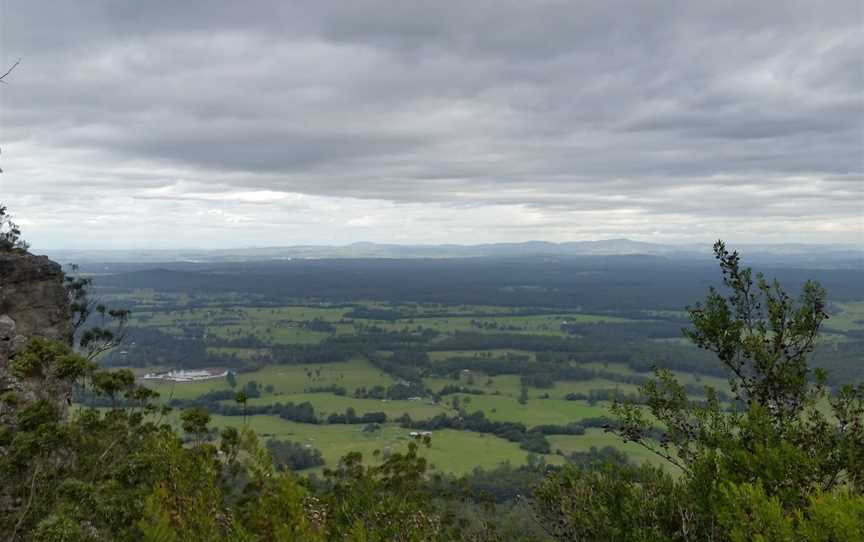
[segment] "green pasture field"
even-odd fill
[[[473,386],[488,391],[488,395],[457,394],[445,396],[441,404],[435,405],[427,398],[420,400],[401,400],[359,399],[351,396],[357,387],[390,386],[394,380],[363,360],[355,361],[313,365],[271,365],[259,371],[237,374],[237,390],[251,380],[257,381],[261,386],[273,385],[273,393],[262,393],[262,397],[249,399],[249,405],[310,402],[315,408],[317,415],[322,418],[334,413],[341,414],[350,406],[359,415],[369,412],[385,412],[390,419],[406,413],[414,419],[427,419],[441,413],[453,413],[449,406],[453,397],[458,395],[463,403],[468,398],[466,409],[470,412],[482,409],[488,418],[499,421],[518,421],[530,426],[549,423],[564,424],[583,418],[604,415],[606,410],[602,403],[592,406],[583,401],[567,401],[562,399],[567,393],[576,392],[587,393],[593,389],[618,388],[625,392],[634,391],[636,387],[599,379],[584,381],[565,381],[548,390],[529,388],[529,401],[525,406],[518,403],[519,377],[515,375],[504,375],[493,378],[493,386]],[[168,383],[144,381],[147,386],[159,392],[162,399],[193,399],[207,392],[230,389],[225,378],[207,381],[188,383]],[[307,388],[337,385],[347,388],[347,396],[338,396],[331,393],[306,393]],[[452,381],[443,379],[427,379],[427,384],[434,389]],[[551,396],[548,400],[540,397],[547,393]],[[500,395],[492,395],[497,390]]]
[[[300,322],[318,319],[334,322],[342,318],[347,309],[343,308],[327,308],[291,305],[279,307],[217,307],[155,312],[146,314],[153,317],[143,322],[147,325],[158,326],[170,326],[178,324],[201,324],[205,325],[225,323],[232,321],[237,323],[248,322],[252,324],[275,324],[291,322]]]
[[[712,387],[716,390],[727,391],[729,390],[729,383],[727,378],[721,377],[711,376],[679,371],[673,371],[673,374],[676,376],[680,383],[685,384],[691,383],[700,386],[708,386]]]
[[[661,344],[666,344],[678,346],[689,346],[693,344],[685,337],[671,337],[669,338],[661,338],[651,339],[651,341]]]
[[[513,333],[554,336],[567,336],[561,329],[561,325],[568,322],[613,324],[633,321],[610,315],[573,313],[524,316],[511,316],[513,309],[503,307],[422,305],[410,308],[417,313],[395,321],[367,319],[346,320],[345,315],[351,309],[295,305],[276,307],[200,307],[181,310],[138,312],[132,317],[135,325],[155,327],[165,332],[177,334],[182,326],[202,326],[208,335],[225,339],[231,339],[250,335],[270,344],[303,344],[316,343],[328,337],[330,333],[311,331],[302,326],[303,322],[319,319],[329,322],[336,327],[335,334],[356,334],[356,325],[361,323],[372,324],[389,331],[431,329],[446,335],[456,332]],[[436,314],[441,312],[459,314],[470,312],[484,312],[484,316],[453,316],[423,317],[424,314]],[[366,306],[398,309],[405,304],[373,303]],[[141,293],[141,299],[152,301],[156,293]]]
[[[275,416],[253,416],[248,419],[248,424],[265,441],[270,437],[308,444],[320,450],[325,461],[325,467],[336,467],[339,459],[350,452],[360,452],[368,465],[380,462],[372,455],[376,450],[383,451],[388,448],[393,452],[404,452],[412,439],[409,435],[410,430],[391,424],[383,424],[380,430],[369,433],[363,431],[363,425],[321,425],[305,424],[288,421]],[[493,468],[506,460],[517,466],[526,463],[528,453],[516,444],[492,435],[466,431],[440,430],[432,433],[430,449],[421,445],[420,454],[426,458],[434,468],[446,473],[465,474],[476,467]],[[240,417],[213,416],[210,426],[219,428],[243,425]],[[543,457],[550,463],[560,463],[561,459],[549,454]]]
[[[616,389],[625,394],[632,394],[638,392],[640,386],[599,378],[581,381],[559,381],[550,389],[529,388],[529,398],[534,396],[539,397],[547,393],[553,399],[564,399],[565,396],[571,393],[581,393],[587,395],[593,390],[610,389]]]
[[[521,392],[520,375],[501,375],[490,377],[478,372],[473,372],[473,378],[474,384],[470,384],[467,377],[461,376],[459,380],[444,378],[425,378],[424,382],[428,388],[437,391],[448,385],[458,385],[483,391],[487,395],[494,395],[496,391],[501,396],[518,397]],[[618,389],[624,394],[636,393],[639,387],[632,384],[622,383],[605,379],[598,378],[582,381],[557,381],[551,389],[528,387],[528,397],[538,399],[548,394],[550,399],[562,399],[570,393],[582,393],[587,395],[591,390],[604,389]],[[491,378],[492,384],[486,384]]]
[[[107,302],[122,301],[131,301],[136,303],[138,307],[132,316],[139,314],[141,306],[148,306],[153,310],[157,311],[161,309],[192,305],[217,307],[227,305],[245,305],[254,297],[234,292],[226,292],[218,294],[211,293],[207,294],[161,291],[147,288],[130,291],[117,291],[110,289],[100,290],[100,298]]]
[[[522,309],[509,307],[485,305],[447,305],[439,303],[395,302],[368,300],[362,300],[355,303],[371,308],[395,310],[405,313],[407,318],[422,318],[429,315],[442,314],[451,314],[455,315],[464,314],[505,315],[512,314]]]
[[[261,386],[272,385],[274,389],[273,394],[263,394],[267,397],[274,397],[283,402],[296,400],[289,398],[290,394],[303,393],[307,388],[337,385],[344,387],[350,395],[357,387],[390,386],[395,381],[365,360],[354,360],[350,361],[321,364],[285,365],[269,365],[257,371],[236,374],[237,390],[253,379]],[[226,379],[220,378],[201,382],[175,383],[155,381],[142,381],[145,385],[159,392],[162,398],[193,399],[210,391],[231,389]]]
[[[241,325],[207,326],[207,331],[212,335],[226,339],[237,338],[250,335],[270,344],[310,344],[320,342],[331,334],[328,333],[313,331],[299,327],[290,327],[267,324],[250,323]]]
[[[399,331],[406,328],[413,329],[417,327],[432,329],[441,333],[468,332],[491,333],[514,333],[555,336],[567,336],[566,332],[562,331],[560,327],[563,323],[623,323],[632,321],[627,319],[604,315],[567,313],[569,314],[522,316],[484,316],[464,317],[460,316],[414,319],[410,323],[405,319],[401,319],[394,322],[372,320],[378,326],[390,331]]]
[[[235,356],[240,359],[250,359],[258,355],[264,355],[269,353],[269,349],[263,348],[252,348],[230,347],[208,347],[206,352],[216,355],[226,355]]]
[[[378,431],[364,433],[362,424],[307,424],[290,421],[271,415],[255,415],[246,418],[246,425],[255,431],[263,444],[270,438],[293,441],[309,445],[320,450],[325,461],[325,468],[334,468],[340,459],[350,452],[361,452],[366,465],[381,463],[381,455],[375,456],[375,451],[405,452],[412,439],[409,434],[411,430],[403,428],[393,423],[381,424]],[[519,445],[496,436],[477,432],[444,429],[431,432],[431,447],[420,446],[419,453],[429,461],[431,467],[440,472],[458,475],[466,474],[477,467],[492,469],[505,461],[518,466],[526,463],[530,452],[520,449]],[[241,416],[212,415],[209,428],[219,430],[228,427],[242,427],[244,422]],[[179,411],[174,411],[159,420],[180,430]],[[562,457],[552,454],[540,455],[548,464],[560,464],[564,462]],[[304,471],[320,474],[321,467]],[[80,406],[75,405],[72,409],[73,415]]]
[[[829,319],[825,322],[825,327],[831,329],[842,331],[851,331],[864,329],[864,301],[858,301],[854,302],[838,303],[833,304],[840,309],[841,313],[831,315]]]
[[[625,452],[630,460],[635,464],[647,463],[674,469],[670,464],[652,452],[634,443],[625,443],[617,436],[598,428],[588,428],[583,435],[552,435],[547,437],[554,452],[560,451],[566,455],[575,452],[588,452],[592,447],[599,449],[610,446]]]
[[[626,363],[602,362],[590,362],[586,363],[582,363],[578,366],[588,369],[591,369],[599,371],[605,371],[623,374],[638,374],[633,372]]]
[[[423,379],[424,385],[432,391],[438,392],[444,387],[453,385],[466,387],[483,391],[487,394],[493,394],[497,391],[500,394],[509,395],[511,387],[505,380],[513,376],[516,376],[516,386],[515,388],[517,395],[519,390],[518,375],[502,375],[495,377],[491,377],[492,385],[485,384],[490,378],[478,372],[473,372],[473,382],[464,376],[457,380],[449,378],[429,377]]]
[[[299,393],[287,395],[272,395],[266,394],[259,398],[249,399],[248,405],[267,405],[279,402],[291,402],[296,404],[306,402],[312,403],[316,414],[321,420],[331,414],[343,414],[349,408],[353,408],[358,416],[372,412],[384,412],[390,420],[406,413],[413,419],[420,420],[431,418],[448,410],[442,405],[430,404],[431,400],[427,398],[420,400],[398,400],[360,399],[349,396],[338,396],[331,393]]]
[[[516,398],[509,396],[500,396],[455,394],[446,398],[448,403],[452,402],[452,398],[458,396],[465,410],[470,414],[481,409],[487,418],[496,421],[508,421],[524,423],[529,428],[537,425],[552,424],[564,425],[586,418],[608,415],[607,405],[603,403],[597,403],[594,407],[583,401],[570,401],[555,399],[529,399],[525,405],[520,404]],[[465,403],[467,397],[469,402]]]
[[[680,383],[685,384],[695,384],[701,386],[710,386],[718,390],[728,390],[729,386],[727,378],[680,371],[672,371]],[[580,365],[587,368],[629,375],[636,375],[646,377],[651,377],[654,373],[644,373],[636,372],[629,368],[626,364],[620,363],[600,363],[593,362]],[[626,384],[618,384],[621,386],[626,386]]]
[[[644,310],[640,312],[647,316],[652,316],[662,318],[687,318],[689,313],[685,310]]]
[[[180,326],[189,325],[202,326],[209,335],[227,339],[250,335],[271,344],[292,344],[317,343],[331,334],[309,330],[301,326],[303,322],[319,319],[333,323],[339,321],[347,310],[343,308],[327,308],[300,306],[271,307],[198,308],[185,310],[141,313],[133,317],[135,325],[156,327],[166,332],[176,332]],[[353,333],[353,327],[342,325],[340,331]]]
[[[503,357],[509,354],[524,356],[528,356],[529,361],[534,361],[536,357],[535,353],[531,352],[512,349],[493,349],[489,350],[462,350],[440,351],[431,351],[427,353],[431,361],[439,361],[457,357],[487,357],[494,358]]]
[[[434,392],[452,383],[485,391],[485,395],[454,394],[443,397],[440,404],[431,403],[431,399],[390,401],[353,398],[356,388],[394,385],[396,380],[364,360],[356,359],[347,362],[297,365],[269,365],[256,371],[236,374],[238,391],[253,379],[262,387],[262,397],[249,399],[249,405],[311,402],[319,419],[353,408],[357,415],[383,411],[390,420],[407,413],[414,420],[424,420],[439,414],[457,415],[451,403],[456,397],[467,412],[483,411],[490,420],[520,422],[529,427],[546,424],[564,425],[591,417],[607,416],[609,403],[564,400],[568,393],[588,394],[595,389],[617,389],[625,393],[636,393],[638,386],[600,378],[582,381],[560,381],[547,390],[528,386],[528,404],[518,404],[521,391],[520,375],[488,376],[480,372],[460,375],[460,379],[424,378],[424,384]],[[135,325],[151,326],[170,333],[182,333],[181,326],[203,327],[208,337],[229,339],[253,335],[269,345],[315,343],[333,334],[356,334],[361,325],[374,325],[389,330],[434,329],[445,335],[458,331],[563,336],[562,323],[622,324],[635,320],[602,314],[560,313],[516,317],[516,309],[505,307],[373,302],[361,303],[367,307],[401,311],[406,317],[393,321],[345,318],[351,307],[288,305],[276,307],[244,307],[241,298],[234,307],[215,306],[166,311],[157,310],[166,298],[154,292],[141,292],[139,299],[155,309],[136,314]],[[265,440],[270,436],[310,444],[321,451],[330,468],[349,451],[360,451],[367,462],[375,462],[372,453],[376,450],[404,451],[410,441],[408,431],[391,422],[372,432],[362,432],[363,425],[295,423],[273,416],[250,416],[247,423]],[[494,436],[466,431],[444,430],[433,432],[432,446],[421,453],[441,471],[461,474],[479,466],[490,469],[507,460],[515,465],[524,464],[528,453],[516,444]],[[582,436],[548,436],[553,449],[565,453],[610,445],[627,452],[635,462],[655,461],[653,454],[635,445],[625,445],[616,437],[591,428]],[[211,391],[231,389],[225,378],[201,382],[176,384],[147,381],[146,385],[158,391],[166,402],[169,398],[192,399]],[[534,353],[503,349],[499,350],[428,352],[432,362],[453,357],[528,355],[529,362],[537,360]],[[209,346],[210,353],[234,355],[243,360],[270,352],[266,349]],[[676,372],[682,382],[709,384],[726,390],[726,379]],[[586,368],[623,374],[635,374],[626,364],[585,363]],[[864,303],[843,305],[846,324],[864,316]],[[302,323],[321,318],[336,327],[333,333],[306,330]],[[212,426],[242,425],[242,417],[213,416]],[[345,387],[347,395],[339,396],[329,392],[307,393],[307,388],[333,386]],[[559,463],[564,459],[554,454],[543,456],[548,463]],[[188,298],[168,298],[174,304],[190,302]],[[263,391],[265,386],[273,386],[272,392]],[[484,316],[457,316],[472,313]],[[170,416],[176,424],[177,412]]]

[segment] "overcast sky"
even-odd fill
[[[0,0],[0,60],[5,68],[20,57],[22,62],[0,89],[0,193],[36,249],[226,247],[304,244],[342,244],[357,241],[420,243],[627,238],[668,242],[710,241],[864,243],[864,14],[859,0],[820,2],[722,1],[390,1],[81,1]]]

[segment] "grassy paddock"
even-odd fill
[[[340,458],[350,452],[361,452],[366,463],[374,464],[380,462],[380,456],[376,459],[373,454],[377,450],[382,452],[388,448],[392,452],[405,452],[410,441],[409,431],[394,424],[384,424],[379,431],[366,433],[361,425],[312,425],[292,422],[273,416],[253,416],[248,419],[249,426],[259,434],[265,442],[268,437],[295,441],[313,446],[321,451],[327,467],[334,467]],[[506,460],[517,466],[525,463],[528,453],[520,449],[517,444],[489,435],[466,431],[443,430],[433,432],[431,448],[421,447],[421,456],[426,457],[435,470],[462,475],[477,467],[493,468]],[[242,422],[240,418],[213,416],[211,427],[241,426]],[[545,457],[548,462],[561,462],[560,458],[550,455]]]
[[[592,447],[599,449],[610,446],[625,452],[633,463],[637,464],[648,463],[653,465],[662,466],[674,469],[670,464],[655,454],[634,443],[623,443],[618,436],[608,433],[598,428],[588,428],[584,435],[555,435],[547,437],[551,445],[553,451],[560,451],[566,455],[576,452],[588,452]]]
[[[466,317],[458,316],[415,319],[410,322],[406,319],[401,319],[394,322],[371,320],[377,325],[387,330],[398,331],[406,328],[410,329],[418,327],[432,329],[442,333],[467,332],[494,333],[522,333],[563,337],[569,335],[560,329],[563,323],[605,323],[610,324],[630,322],[631,320],[613,316],[590,314],[569,313],[567,314],[523,316],[514,316],[498,315]]]
[[[273,385],[274,394],[264,394],[268,397],[275,396],[283,400],[293,400],[283,396],[304,392],[307,388],[334,385],[343,386],[350,394],[358,387],[371,387],[377,385],[388,386],[394,383],[393,379],[364,360],[354,360],[346,362],[338,362],[323,364],[281,365],[269,365],[257,371],[237,374],[236,378],[238,391],[253,379],[262,386]],[[172,397],[180,399],[193,399],[209,391],[231,389],[225,378],[199,382],[185,383],[166,383],[154,381],[143,381],[146,385],[159,392],[163,400]]]
[[[331,414],[342,414],[349,408],[353,408],[358,416],[371,412],[384,412],[390,419],[398,417],[406,413],[413,419],[423,420],[448,411],[443,405],[432,405],[428,399],[417,401],[402,400],[396,401],[373,399],[359,399],[347,396],[339,396],[328,393],[301,393],[286,395],[266,395],[262,397],[249,400],[249,405],[264,405],[279,402],[288,402],[299,403],[308,402],[312,404],[318,417],[325,418]]]
[[[431,361],[438,361],[456,357],[471,357],[478,356],[495,358],[499,357],[503,357],[509,354],[524,356],[528,356],[530,361],[535,361],[535,354],[531,352],[509,349],[493,349],[489,350],[463,350],[435,351],[427,352]]]
[[[389,330],[434,329],[445,335],[458,331],[490,333],[519,333],[552,337],[566,336],[560,327],[565,323],[625,324],[634,320],[609,315],[568,312],[527,316],[513,315],[517,308],[413,303],[360,302],[356,305],[397,311],[406,317],[393,321],[345,318],[351,307],[336,308],[295,300],[278,307],[246,307],[242,298],[213,298],[213,304],[201,307],[202,298],[170,297],[151,291],[143,291],[124,297],[146,303],[149,310],[135,312],[135,325],[155,327],[168,333],[181,334],[184,326],[203,327],[207,338],[234,338],[252,335],[269,345],[315,343],[333,334],[356,334],[362,326],[373,324]],[[484,395],[457,394],[445,396],[441,404],[431,404],[429,399],[414,401],[388,401],[353,398],[356,388],[393,385],[396,381],[366,361],[357,359],[346,362],[298,365],[269,365],[260,370],[236,375],[237,391],[254,379],[262,388],[262,397],[249,400],[251,405],[310,401],[320,419],[353,408],[358,416],[370,412],[384,412],[390,420],[406,413],[419,421],[442,413],[456,415],[452,402],[457,397],[467,412],[483,411],[490,420],[519,422],[531,427],[543,424],[564,425],[581,419],[608,415],[608,404],[564,400],[568,393],[590,394],[592,390],[617,389],[624,393],[636,393],[638,386],[598,378],[581,381],[558,381],[551,389],[527,388],[528,402],[523,406],[518,400],[522,388],[519,375],[502,375],[491,377],[478,372],[460,375],[460,379],[426,378],[423,383],[435,392],[452,383],[485,391]],[[321,450],[329,466],[350,451],[360,451],[369,462],[375,450],[403,451],[409,442],[408,432],[392,423],[383,424],[379,432],[362,432],[363,425],[309,425],[261,415],[249,417],[249,425],[265,438],[270,435],[309,444]],[[464,473],[478,466],[490,468],[504,461],[523,465],[528,454],[516,444],[490,435],[448,430],[434,432],[431,448],[422,452],[442,472]],[[592,428],[583,436],[549,436],[553,448],[565,453],[610,445],[628,452],[635,461],[656,461],[653,455],[634,445],[624,445],[619,439]],[[146,382],[164,398],[192,399],[211,391],[231,389],[225,378],[202,382],[181,384]],[[838,304],[841,312],[828,321],[829,327],[838,331],[864,328],[864,302]],[[508,354],[526,355],[529,363],[537,360],[534,353],[503,349],[499,350],[428,352],[433,362],[454,357],[502,357]],[[726,379],[678,372],[677,376],[684,383],[711,385],[726,390]],[[218,347],[211,342],[210,352],[246,358],[270,352],[266,349]],[[583,367],[626,375],[636,374],[625,364],[584,363]],[[335,326],[332,333],[311,331],[303,324],[319,318]],[[307,393],[308,388],[334,386],[344,387],[348,393],[342,397],[329,392]],[[213,426],[242,425],[242,418],[214,416]],[[664,317],[674,314],[660,311],[646,314]],[[548,462],[562,461],[559,455],[546,456]],[[177,308],[181,303],[193,308]],[[173,308],[159,310],[160,305]]]
[[[558,424],[563,425],[586,418],[603,416],[608,414],[608,410],[605,404],[599,403],[594,407],[583,401],[571,401],[552,399],[529,399],[526,405],[520,404],[516,398],[505,396],[490,396],[462,395],[458,395],[465,409],[469,413],[482,410],[487,418],[497,421],[510,421],[522,423],[529,427],[546,424]],[[469,398],[469,403],[465,404],[465,398]],[[451,401],[454,396],[447,396]]]
[[[851,331],[864,329],[864,301],[858,301],[854,302],[836,303],[834,305],[840,309],[839,314],[833,314],[825,323],[826,328],[842,331]]]
[[[497,391],[498,395],[518,398],[521,392],[520,376],[516,375],[499,375],[492,378],[476,371],[473,375],[473,384],[464,376],[457,380],[445,378],[430,378],[424,379],[424,383],[431,389],[437,391],[448,385],[458,385],[480,390],[489,395],[494,395]],[[604,389],[618,389],[623,393],[634,393],[638,392],[638,386],[605,379],[596,378],[582,381],[559,381],[550,389],[530,387],[528,389],[528,398],[533,399],[539,399],[548,394],[550,399],[562,399],[570,393],[578,393],[589,394],[591,390]],[[491,379],[491,384],[487,383]]]

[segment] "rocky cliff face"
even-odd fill
[[[71,344],[73,334],[69,304],[64,284],[64,275],[60,266],[44,256],[36,256],[22,252],[0,252],[0,427],[15,434],[16,428],[16,411],[23,404],[39,399],[55,400],[63,417],[67,414],[71,396],[71,389],[68,383],[33,382],[15,378],[8,371],[9,362],[22,347],[33,337],[42,337]],[[18,513],[24,502],[14,495],[5,494],[0,486],[0,515]],[[0,456],[6,449],[0,444]]]
[[[0,252],[0,393],[13,392],[24,400],[34,397],[36,390],[29,383],[17,381],[7,371],[9,361],[30,338],[37,336],[72,344],[72,330],[70,310],[64,283],[64,276],[60,265],[43,256],[36,256],[26,253],[16,253]],[[59,390],[58,402],[65,404],[70,389]],[[3,417],[5,405],[0,404],[0,418]]]
[[[71,321],[67,296],[64,286],[64,276],[60,265],[43,256],[35,256],[25,253],[0,253],[0,367],[12,355],[18,344],[33,336],[39,336],[68,343],[72,340]]]

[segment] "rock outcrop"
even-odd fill
[[[9,374],[7,369],[10,361],[21,348],[33,337],[41,337],[66,343],[71,345],[73,334],[69,303],[64,283],[64,275],[60,265],[43,256],[37,256],[21,252],[0,252],[0,397],[11,392],[20,400],[31,400],[40,395],[32,383],[19,381]],[[65,411],[71,391],[68,386],[61,389],[52,387],[51,393]],[[0,421],[11,413],[5,400],[0,402]]]
[[[38,336],[69,343],[73,340],[70,311],[61,266],[45,256],[36,256],[26,253],[0,253],[0,367],[4,366],[17,347],[31,337]]]
[[[0,252],[0,429],[14,433],[16,429],[16,411],[23,405],[38,399],[47,399],[55,401],[63,417],[67,416],[71,395],[71,388],[68,383],[34,382],[16,379],[8,370],[9,364],[17,352],[33,337],[41,337],[58,341],[71,345],[73,337],[70,309],[61,266],[44,256],[35,256],[25,252]],[[21,499],[13,495],[5,494],[0,486],[0,515],[17,513],[24,504]],[[0,445],[0,456],[5,452],[4,446]]]

